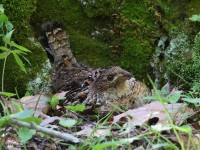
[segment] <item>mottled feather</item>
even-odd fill
[[[71,104],[82,103],[91,106],[95,105],[99,105],[103,109],[109,110],[114,105],[127,109],[137,106],[141,105],[143,102],[143,97],[149,94],[149,90],[146,85],[141,82],[137,81],[133,78],[132,74],[125,70],[121,68],[116,66],[108,68],[103,69],[97,68],[91,68],[87,66],[78,63],[73,55],[72,51],[70,47],[69,37],[63,29],[63,27],[60,23],[56,22],[48,22],[42,25],[43,33],[44,33],[39,39],[41,43],[45,49],[53,65],[52,82],[53,88],[55,92],[68,91],[66,96],[68,101],[66,102]]]

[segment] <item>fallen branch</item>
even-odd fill
[[[34,123],[28,123],[20,121],[15,119],[11,119],[9,122],[9,124],[14,124],[20,126],[29,128],[34,129],[37,131],[50,135],[54,137],[56,137],[62,139],[66,141],[69,141],[74,143],[78,143],[82,142],[82,140],[73,136],[73,135],[66,133],[64,133],[50,129],[43,127],[40,126]]]

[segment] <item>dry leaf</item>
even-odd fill
[[[114,124],[121,120],[122,118],[126,120],[127,120],[128,123],[134,126],[140,126],[151,121],[151,119],[156,120],[156,122],[150,123],[149,124],[149,125],[160,124],[160,126],[166,126],[166,124],[168,124],[167,116],[164,110],[161,102],[155,101],[153,102],[145,105],[136,109],[129,110],[119,115],[113,117],[112,125],[113,124]],[[180,113],[181,115],[183,110],[189,110],[184,104],[180,103],[175,103],[177,104],[163,104],[171,115],[172,118],[176,121],[180,121],[181,117],[180,118]]]
[[[51,98],[52,95],[48,94],[43,94],[41,95],[29,96],[23,97],[21,98],[21,102],[23,106],[24,109],[30,109],[38,111],[36,112],[41,112],[45,114],[47,114],[47,113],[50,108],[50,107],[47,101],[46,100]]]
[[[11,102],[14,102],[18,104],[18,105],[22,105],[24,109],[29,109],[36,110],[35,114],[34,115],[35,117],[42,116],[43,118],[47,118],[49,117],[45,115],[49,110],[51,108],[47,101],[51,99],[53,95],[51,94],[42,94],[40,95],[30,96],[26,96],[21,98],[20,101],[15,99],[11,99]],[[65,96],[66,92],[63,92],[55,94],[58,98],[61,98]],[[17,112],[15,107],[11,104],[13,103],[9,103],[8,107],[14,112]]]
[[[87,124],[87,125],[84,126],[82,130],[76,133],[75,135],[80,136],[88,136],[86,137],[91,136],[92,133],[94,137],[96,137],[105,136],[111,134],[110,129],[109,128],[105,129],[95,129],[96,128],[92,125]],[[93,131],[95,130],[95,132]]]
[[[53,122],[57,120],[59,120],[59,121],[63,119],[63,118],[56,116],[52,117],[49,117],[43,120],[42,121],[40,125],[41,126],[46,126]]]

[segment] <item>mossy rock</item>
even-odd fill
[[[23,87],[25,82],[35,77],[41,66],[46,59],[46,56],[43,50],[36,41],[34,42],[30,42],[30,38],[36,39],[41,34],[41,24],[47,21],[61,21],[69,34],[72,49],[75,56],[79,62],[84,62],[90,66],[99,67],[105,67],[113,65],[119,66],[132,72],[136,79],[148,81],[147,75],[150,75],[153,79],[152,70],[150,63],[153,55],[159,38],[165,35],[169,35],[172,30],[183,29],[187,34],[195,36],[198,30],[197,26],[189,22],[185,23],[185,18],[189,17],[194,13],[198,13],[197,4],[198,0],[190,1],[181,0],[181,7],[178,2],[161,0],[157,1],[151,1],[147,0],[143,1],[135,0],[136,1],[129,0],[125,1],[117,0],[94,1],[66,0],[46,0],[42,1],[32,0],[25,1],[19,0],[16,1],[12,0],[3,0],[5,7],[5,11],[15,26],[14,40],[18,43],[30,49],[33,52],[27,56],[32,64],[30,68],[31,72],[31,78],[29,74],[20,76],[18,81],[16,76],[7,78],[5,83],[10,83],[11,80],[13,85],[7,84],[8,91],[12,91],[17,84],[20,90],[20,93],[23,93],[25,87]],[[9,67],[14,62],[8,62],[6,70],[7,75],[18,74],[22,75],[17,68]]]
[[[110,65],[107,63],[110,58],[110,52],[108,48],[109,45],[106,43],[101,39],[94,39],[92,35],[93,32],[95,32],[96,28],[101,28],[105,27],[105,21],[101,20],[97,20],[97,18],[89,17],[87,14],[83,13],[84,9],[79,1],[69,0],[63,0],[59,1],[52,0],[48,1],[39,1],[37,5],[37,13],[32,16],[32,25],[36,32],[38,36],[41,31],[40,27],[42,23],[43,23],[50,20],[56,20],[62,22],[66,28],[67,32],[69,33],[71,45],[74,54],[80,62],[84,62],[91,66],[102,67]],[[33,21],[37,20],[37,22]]]
[[[110,58],[110,51],[108,51],[108,45],[105,43],[97,41],[87,36],[85,36],[81,34],[76,31],[73,30],[69,32],[71,41],[72,49],[74,54],[78,61],[78,62],[82,62],[87,64],[93,67],[106,67],[110,65],[108,61]]]
[[[120,65],[124,68],[131,71],[136,78],[140,80],[143,80],[148,81],[148,76],[149,74],[152,78],[152,74],[150,66],[150,61],[149,61],[154,51],[154,43],[159,36],[160,36],[159,32],[160,30],[157,24],[155,24],[155,19],[153,15],[149,10],[150,6],[148,5],[143,1],[135,1],[134,3],[131,1],[127,1],[124,5],[123,10],[122,8],[121,16],[120,25],[122,29],[121,41],[120,41],[122,49],[121,53],[121,57],[119,59]]]
[[[14,26],[15,31],[14,29],[12,40],[16,42],[16,43],[25,47],[31,51],[32,52],[28,54],[26,58],[30,61],[31,65],[31,67],[29,64],[25,63],[26,67],[28,73],[26,74],[20,70],[13,57],[9,56],[6,64],[5,75],[5,79],[4,83],[5,87],[5,91],[10,92],[16,92],[15,88],[17,89],[19,96],[23,96],[27,87],[26,86],[29,81],[33,80],[36,76],[37,72],[39,72],[42,65],[47,58],[45,52],[37,41],[34,36],[34,33],[30,25],[30,23],[31,15],[35,12],[36,6],[36,0],[26,0],[28,1],[20,0],[3,0],[2,3],[4,7],[5,11],[5,13]],[[1,65],[3,65],[3,61],[0,61]],[[2,71],[2,66],[1,68],[1,73]]]
[[[31,15],[35,12],[36,8],[36,6],[37,0],[25,0],[27,1],[21,0],[2,0],[2,3],[5,10],[5,14],[9,17],[9,19],[12,23],[13,24],[15,29],[14,38],[16,42],[20,42],[32,36],[33,34],[32,27],[31,29],[30,23]]]
[[[19,9],[20,11],[11,17],[11,21],[13,21],[16,26],[16,33],[15,38],[19,44],[24,46],[28,45],[28,47],[33,52],[29,58],[33,66],[37,66],[36,68],[32,67],[30,69],[34,75],[30,77],[34,78],[38,68],[46,57],[40,61],[39,55],[44,52],[39,47],[34,50],[27,38],[30,37],[38,37],[41,32],[40,26],[43,23],[50,20],[57,20],[62,22],[66,26],[66,30],[68,31],[70,36],[71,46],[77,59],[82,62],[85,62],[91,66],[100,67],[104,67],[114,65],[119,65],[132,72],[137,78],[142,79],[146,78],[149,71],[150,71],[149,66],[148,58],[152,50],[151,44],[154,40],[148,40],[152,33],[145,34],[152,30],[154,20],[148,19],[149,15],[144,3],[138,1],[137,3],[129,1],[120,5],[122,1],[114,1],[110,0],[87,4],[87,7],[77,0],[65,0],[57,1],[53,0],[45,1],[32,1],[30,0],[26,2],[20,1],[4,1],[6,10],[14,9],[7,14],[10,16]],[[136,24],[129,26],[124,19],[139,22],[139,26]],[[141,12],[142,12],[146,22],[144,22],[143,18],[139,18]],[[19,18],[21,13],[25,15],[23,19]],[[116,19],[117,15],[121,15],[125,18],[120,18]],[[99,32],[101,36],[92,34]],[[26,28],[20,31],[22,25]],[[143,29],[144,26],[146,30],[140,33]],[[116,50],[110,47],[117,47]],[[17,79],[8,78],[10,79],[18,81]],[[16,83],[14,84],[17,85],[22,82]],[[34,63],[35,59],[38,64]],[[8,62],[8,66],[10,66],[10,62]],[[9,69],[6,70],[10,73]],[[10,6],[14,5],[14,7]]]

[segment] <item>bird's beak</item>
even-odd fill
[[[122,73],[122,76],[127,79],[130,79],[132,76],[133,75],[129,72],[124,70]]]

